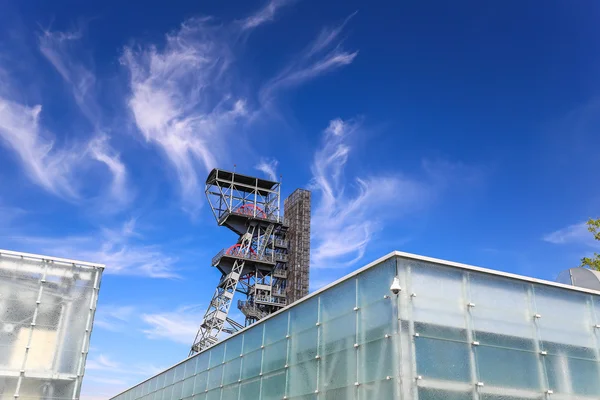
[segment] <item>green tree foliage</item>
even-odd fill
[[[581,267],[588,267],[588,268],[600,271],[600,254],[595,253],[593,258],[586,257],[582,258],[581,263]],[[594,236],[596,240],[600,241],[600,218],[598,219],[590,219],[587,223],[588,229]]]

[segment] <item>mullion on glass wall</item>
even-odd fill
[[[537,320],[540,316],[537,312],[536,303],[533,284],[528,284],[527,290],[529,309],[529,315],[533,324],[535,333],[534,342],[534,351],[539,355],[537,358],[538,362],[538,366],[540,386],[547,396],[551,391],[547,377],[546,365],[542,357],[543,353],[540,345],[541,339]]]
[[[320,381],[320,369],[321,365],[319,352],[321,344],[322,329],[321,324],[322,315],[321,314],[321,295],[317,299],[317,342],[316,344],[317,354],[315,357],[316,361],[316,386],[315,393],[319,393]]]
[[[262,398],[263,388],[263,370],[264,354],[265,332],[265,324],[263,323],[261,327],[262,332],[261,333],[261,337],[262,337],[261,341],[260,350],[256,350],[261,353],[260,354],[260,370],[259,374],[260,378],[260,398]]]
[[[415,384],[411,386],[411,398],[414,400],[418,400],[418,391],[416,387],[420,378],[417,373],[415,334],[415,326],[414,319],[412,315],[412,304],[409,304],[406,309],[406,313],[405,317],[408,322],[408,333],[410,338],[411,366],[412,377],[414,380]],[[412,288],[411,280],[412,272],[412,267],[410,264],[406,264],[404,268],[406,276],[406,288]],[[410,298],[411,303],[416,298],[417,294],[411,291]]]
[[[405,356],[403,353],[403,338],[401,318],[401,310],[407,302],[406,279],[404,271],[402,267],[400,258],[396,257],[393,261],[395,265],[394,277],[399,279],[401,288],[403,288],[396,297],[396,301],[393,302],[392,316],[396,327],[395,326],[396,331],[393,336],[394,362],[397,366],[395,369],[395,374],[389,377],[394,379],[396,386],[396,395],[403,396],[405,392],[404,387],[404,380],[402,379],[404,370]]]
[[[594,296],[591,303],[592,322],[592,326],[594,334],[595,342],[595,352],[596,358],[600,363],[600,319],[599,321],[600,313],[600,309],[597,308],[600,304],[596,296]],[[599,367],[598,380],[600,383],[600,369]]]
[[[479,394],[478,389],[484,383],[479,381],[476,361],[475,348],[474,348],[478,343],[474,340],[473,323],[471,316],[471,310],[472,306],[469,279],[469,273],[465,272],[462,272],[462,281],[463,299],[465,300],[464,307],[466,311],[464,314],[467,337],[467,342],[472,344],[469,351],[469,360],[470,368],[469,366],[472,389],[472,400],[479,400]]]
[[[356,352],[355,359],[355,368],[357,381],[356,386],[354,393],[355,398],[359,400],[359,394],[358,385],[360,384],[359,379],[359,373],[360,363],[358,351],[358,341],[359,333],[360,325],[359,327],[360,319],[359,321],[360,312],[359,289],[359,280],[355,278],[355,306],[354,310],[355,328],[355,342],[353,346]]]

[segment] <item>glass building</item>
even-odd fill
[[[16,252],[0,250],[0,400],[78,400],[89,345],[89,341],[103,266],[96,264]]]
[[[281,399],[374,400],[397,399],[426,400],[600,399],[600,292],[404,253],[394,252],[192,357],[116,396],[112,400],[169,400],[174,399],[215,400],[272,400]],[[396,295],[390,289],[395,277],[399,279],[400,289]]]

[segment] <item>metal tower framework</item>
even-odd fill
[[[249,325],[280,309],[286,305],[287,253],[287,243],[285,236],[287,229],[280,214],[280,183],[223,170],[213,169],[207,178],[205,192],[218,225],[227,227],[239,236],[237,242],[229,247],[220,251],[212,260],[212,266],[218,268],[222,275],[191,348],[190,355],[201,351],[217,342],[222,332],[231,334],[242,328],[242,325],[228,317],[235,291],[244,294],[247,300],[238,301],[238,307],[245,316],[245,326]]]
[[[285,215],[286,222],[289,226],[286,237],[289,244],[289,254],[287,278],[286,298],[290,304],[300,299],[309,293],[310,240],[311,208],[311,192],[304,189],[297,189],[284,201]]]

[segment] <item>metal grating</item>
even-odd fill
[[[309,293],[310,244],[311,202],[311,192],[304,189],[297,189],[284,201],[285,219],[289,227],[286,236],[288,243],[287,283],[286,294],[288,305],[300,299]]]

